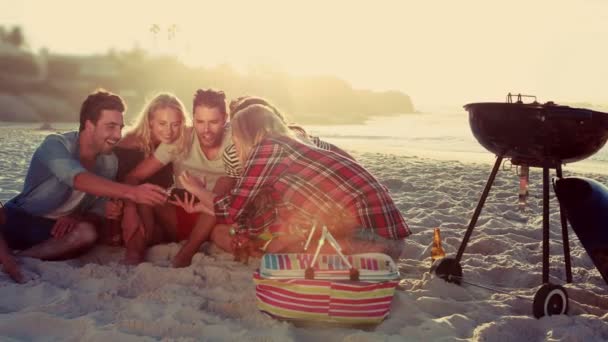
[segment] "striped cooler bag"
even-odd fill
[[[313,322],[344,325],[375,325],[381,323],[389,314],[394,292],[399,280],[398,268],[388,255],[377,253],[358,254],[345,256],[338,251],[339,255],[309,254],[264,254],[260,267],[254,274],[257,306],[259,310],[275,318],[302,323]]]

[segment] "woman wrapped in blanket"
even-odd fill
[[[269,240],[268,229],[274,222],[277,216],[277,209],[274,203],[271,192],[262,190],[247,208],[239,220],[234,224],[230,228],[232,232],[238,231],[242,232],[246,231],[250,238],[259,242]],[[265,99],[257,96],[243,96],[231,101],[229,106],[231,120],[235,113],[253,105],[261,105],[265,106],[273,112],[292,132],[297,139],[303,142],[326,150],[335,152],[354,160],[352,156],[338,147],[315,136],[308,134],[300,125],[289,123],[285,115],[275,106]],[[242,176],[243,167],[237,153],[235,145],[232,144],[224,150],[223,159],[226,174],[231,177],[237,180]],[[224,248],[234,253],[235,244],[237,241],[227,234],[229,233],[225,226],[219,225],[214,233],[215,237],[224,236],[217,241],[233,240],[231,244],[224,243]],[[252,250],[251,254],[260,254],[258,250]]]
[[[297,138],[293,131],[266,105],[251,105],[237,112],[232,121],[233,133],[232,137],[239,159],[244,166],[242,176],[228,196],[216,196],[204,188],[204,180],[185,174],[180,176],[184,187],[198,198],[199,203],[188,197],[185,201],[178,200],[176,204],[191,212],[198,211],[214,214],[219,222],[234,224],[252,213],[248,210],[261,194],[267,194],[276,209],[272,217],[272,222],[261,235],[269,236],[263,243],[265,252],[301,252],[308,235],[308,231],[313,223],[326,226],[338,240],[346,252],[384,252],[397,259],[403,248],[403,240],[411,232],[384,186],[362,166],[352,159],[338,153],[318,148]],[[238,239],[250,235],[245,227],[235,234]]]

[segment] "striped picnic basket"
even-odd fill
[[[314,256],[310,254],[267,254],[262,258],[260,269],[253,274],[256,287],[257,306],[259,310],[275,318],[305,323],[314,322],[343,325],[375,325],[381,323],[389,314],[392,300],[399,277],[399,272],[393,260],[388,255],[377,253],[367,253],[346,256],[352,267],[358,270],[358,281],[350,280],[349,267],[340,256],[319,254],[314,266],[314,279],[306,279],[305,272],[310,267]]]

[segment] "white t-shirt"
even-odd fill
[[[215,159],[208,159],[202,150],[200,146],[199,140],[197,135],[193,128],[191,134],[191,143],[189,152],[184,158],[180,159],[172,152],[176,149],[176,145],[161,143],[154,152],[154,156],[163,164],[173,163],[174,173],[177,187],[183,188],[179,181],[177,176],[187,170],[192,176],[205,176],[207,183],[207,189],[212,191],[218,179],[222,176],[226,176],[224,162],[222,157],[226,148],[232,144],[231,137],[231,130],[229,125],[227,125],[223,134],[220,150]]]
[[[68,215],[72,213],[77,207],[83,199],[87,193],[81,191],[73,190],[69,198],[65,202],[52,212],[44,216],[45,217],[51,219],[57,219]]]

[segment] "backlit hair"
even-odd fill
[[[80,122],[79,131],[83,131],[85,127],[86,121],[91,121],[95,126],[97,123],[103,110],[114,110],[123,113],[125,112],[127,107],[123,99],[119,96],[104,89],[101,88],[96,90],[88,96],[82,104],[81,107],[79,119]]]
[[[289,128],[294,131],[294,132],[299,139],[306,143],[310,143],[307,132],[304,129],[304,128],[296,124],[289,123],[285,114],[275,106],[265,99],[260,97],[254,96],[241,96],[236,99],[231,101],[229,105],[230,113],[231,121],[236,113],[249,106],[256,105],[262,105],[266,107],[270,110]]]
[[[135,120],[135,124],[129,134],[134,135],[137,146],[144,151],[145,157],[149,156],[154,152],[155,148],[152,137],[152,133],[150,127],[152,117],[156,111],[168,108],[172,109],[179,113],[182,122],[179,130],[177,139],[173,143],[177,148],[171,152],[180,157],[187,152],[188,140],[185,134],[185,129],[187,122],[187,117],[185,107],[181,101],[174,95],[170,93],[159,93],[146,104]]]
[[[211,89],[198,89],[194,94],[192,111],[194,112],[196,107],[203,106],[209,108],[217,108],[225,117],[226,120],[228,115],[227,111],[226,98],[224,91],[222,91]]]
[[[295,138],[293,133],[289,127],[275,114],[271,108],[257,104],[248,106],[241,110],[236,112],[231,121],[232,129],[232,134],[236,137],[238,144],[239,159],[244,166],[252,147],[260,143],[264,138],[284,136]]]

